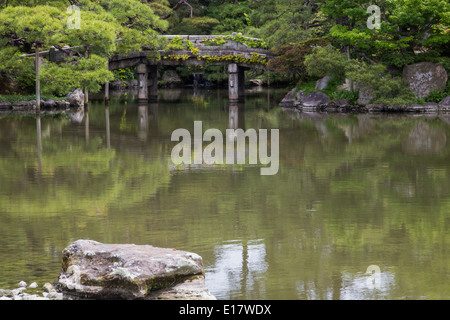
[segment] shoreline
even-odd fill
[[[294,109],[300,112],[315,112],[338,113],[395,113],[418,114],[427,114],[450,113],[450,96],[448,96],[438,103],[434,102],[428,102],[421,104],[415,104],[403,106],[392,106],[381,104],[373,104],[369,103],[362,105],[352,105],[345,99],[332,99],[327,95],[319,91],[314,91],[305,95],[303,90],[297,91],[295,88],[288,92],[279,104],[280,107],[288,109]]]
[[[376,104],[368,105],[365,106],[353,105],[342,107],[331,106],[327,105],[314,107],[304,106],[279,106],[284,109],[307,113],[334,113],[357,114],[396,114],[450,114],[450,108],[439,108],[438,104],[434,103],[431,105],[403,106],[388,106]]]
[[[64,300],[63,293],[57,291],[53,284],[46,282],[41,288],[35,281],[29,285],[24,281],[20,281],[17,285],[19,287],[12,289],[0,289],[0,300]]]
[[[393,113],[416,114],[438,114],[442,113],[446,114],[450,113],[450,95],[438,103],[434,102],[428,102],[421,104],[415,104],[407,106],[392,106],[380,104],[352,105],[345,99],[333,99],[318,90],[304,96],[297,93],[295,89],[291,89],[277,106],[287,109],[293,109],[300,112],[315,113],[347,113],[351,114],[358,113]],[[36,113],[36,100],[8,102],[10,101],[0,100],[0,115],[21,114],[27,115]],[[40,114],[55,114],[62,113],[77,109],[85,105],[80,101],[77,103],[72,103],[67,100],[56,100],[51,99],[47,100],[41,100]]]

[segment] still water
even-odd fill
[[[125,94],[113,100],[107,109],[102,101],[93,101],[86,112],[67,117],[0,117],[0,288],[13,288],[22,280],[43,284],[57,279],[61,266],[61,252],[69,243],[78,239],[92,239],[100,242],[146,244],[195,252],[203,257],[208,288],[219,299],[450,299],[450,232],[450,142],[450,116],[304,114],[284,110],[276,106],[286,92],[282,90],[248,90],[245,105],[229,106],[226,90],[194,91],[190,89],[160,90],[159,102],[140,106]],[[279,129],[279,172],[272,176],[262,176],[258,165],[199,166],[188,168],[174,167],[169,154],[176,143],[171,141],[171,133],[178,128],[185,128],[192,132],[195,119],[203,122],[203,129],[216,128],[224,132],[228,128]]]

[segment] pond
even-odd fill
[[[333,114],[299,113],[277,107],[286,90],[248,89],[245,104],[229,106],[225,90],[161,89],[158,103],[138,105],[131,95],[114,98],[106,109],[104,102],[93,100],[86,112],[68,117],[0,116],[0,288],[13,288],[20,281],[44,283],[56,281],[61,267],[61,252],[69,243],[78,239],[90,239],[105,243],[123,243],[146,244],[195,252],[203,257],[208,288],[219,299],[449,299],[450,225],[450,146],[450,116],[413,116],[390,114]],[[194,121],[202,121],[204,130],[215,127],[223,132],[232,125],[247,129],[279,129],[279,169],[276,175],[260,175],[260,165],[218,165],[178,167],[171,162],[171,151],[177,142],[171,141],[171,133],[180,127],[193,132]]]

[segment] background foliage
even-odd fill
[[[115,0],[43,1],[12,0],[0,2],[0,68],[2,77],[16,82],[21,91],[30,91],[33,86],[33,71],[29,69],[30,61],[16,59],[22,54],[35,52],[33,45],[36,40],[42,41],[42,47],[47,48],[52,45],[89,46],[90,53],[105,59],[116,53],[126,53],[144,48],[154,52],[165,44],[157,38],[157,34],[216,34],[229,35],[234,32],[262,39],[261,44],[245,44],[271,48],[277,56],[268,66],[279,74],[273,79],[290,80],[294,85],[315,79],[327,73],[340,78],[346,76],[346,71],[340,67],[344,59],[357,61],[366,65],[367,70],[371,69],[370,65],[383,65],[382,69],[399,74],[405,65],[423,61],[441,63],[450,73],[450,3],[446,0],[267,0]],[[67,29],[65,24],[69,15],[66,11],[69,4],[77,4],[81,7],[82,29]],[[372,13],[366,11],[370,4],[380,6],[380,29],[368,29],[367,22]],[[97,76],[91,78],[94,90],[111,75],[96,69]],[[329,49],[316,49],[314,57],[321,56],[321,61],[332,63],[314,65],[311,56],[314,47],[329,47]],[[68,73],[72,68],[61,68],[61,79],[76,76]],[[220,75],[209,76],[219,79]],[[311,65],[308,72],[306,64]]]

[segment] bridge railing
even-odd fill
[[[229,35],[158,35],[158,37],[167,38],[165,39],[172,40],[176,38],[180,38],[188,40],[197,45],[206,46],[202,43],[208,40],[220,39],[224,39],[228,42],[232,42],[232,37],[238,35],[237,33],[233,33]],[[40,56],[45,56],[43,57],[49,58],[49,54],[52,52],[60,52],[60,49],[56,49],[53,47],[49,50],[40,52]],[[78,46],[70,47],[66,46],[61,49],[67,52],[71,50],[81,48],[85,48],[85,46]],[[252,41],[259,41],[262,39],[257,38],[247,37],[241,37],[241,39]],[[33,57],[36,55],[33,53],[31,54],[25,54],[20,56],[20,58],[29,57]],[[257,51],[267,51],[267,50],[259,48],[251,48]],[[121,42],[123,39],[116,39],[116,42]]]

